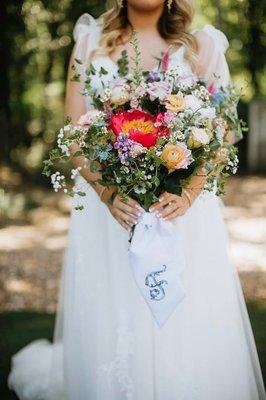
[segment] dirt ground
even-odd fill
[[[39,189],[23,190],[23,194],[18,192],[10,193],[0,192],[0,204],[7,210],[1,221],[0,228],[0,311],[27,309],[42,310],[50,312],[55,310],[56,304],[62,257],[66,245],[69,216],[69,202],[66,197]],[[266,177],[233,177],[227,187],[227,194],[224,200],[225,204],[224,213],[231,241],[229,252],[231,259],[236,266],[239,272],[246,299],[251,300],[258,300],[266,304]]]

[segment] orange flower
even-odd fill
[[[180,112],[184,111],[186,104],[184,99],[183,96],[173,94],[168,96],[166,101],[165,105],[168,111],[169,110],[175,112]]]
[[[188,167],[188,166],[193,160],[191,156],[191,151],[187,149],[186,145],[183,143],[179,143],[175,145],[166,145],[163,151],[161,156],[163,161],[164,161],[167,168],[170,169],[183,169]]]

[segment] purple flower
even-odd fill
[[[128,138],[126,134],[122,133],[118,137],[115,143],[114,144],[114,148],[119,151],[118,152],[118,156],[122,164],[129,165],[128,158],[131,156],[135,158],[136,157],[145,151],[145,148],[140,144]]]
[[[130,157],[132,148],[135,143],[135,142],[130,139],[128,139],[127,135],[126,135],[122,133],[122,134],[119,135],[115,143],[114,142],[114,147],[117,151],[118,149],[118,156],[122,164],[128,165],[128,158]]]
[[[161,81],[158,81],[154,82],[149,82],[147,86],[147,93],[149,94],[151,102],[157,98],[161,101],[163,101],[167,98],[171,91],[171,86],[169,82]]]
[[[151,70],[150,72],[149,70],[148,77],[148,81],[158,81],[159,79],[158,73],[155,71]]]

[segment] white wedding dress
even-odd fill
[[[82,200],[86,208],[82,211],[72,211],[68,245],[63,272],[54,343],[42,340],[31,343],[13,357],[9,385],[18,395],[21,400],[260,400],[266,399],[257,352],[238,276],[227,255],[228,239],[221,211],[221,202],[215,195],[206,193],[199,197],[185,215],[176,219],[173,223],[182,240],[187,265],[181,276],[187,294],[162,328],[158,327],[132,276],[128,259],[128,234],[116,221],[94,191],[83,179],[79,178],[80,183],[87,186],[87,196]],[[85,15],[78,22],[75,29],[76,47],[76,57],[84,59],[99,44],[100,26],[91,16]],[[228,70],[224,54],[228,42],[222,33],[211,26],[207,26],[202,30],[213,47],[212,54],[205,49],[208,60],[209,76],[215,65],[223,80],[228,80]],[[96,68],[103,66],[109,73],[105,80],[116,74],[117,66],[108,56],[98,56],[94,62]],[[182,47],[171,56],[171,65],[179,65],[181,73],[192,73],[183,57],[184,51]],[[100,83],[95,79],[95,87]]]

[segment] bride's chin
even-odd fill
[[[143,12],[147,11],[151,11],[162,7],[165,1],[163,0],[127,0],[128,5],[129,5],[133,8],[139,11],[143,11]]]

